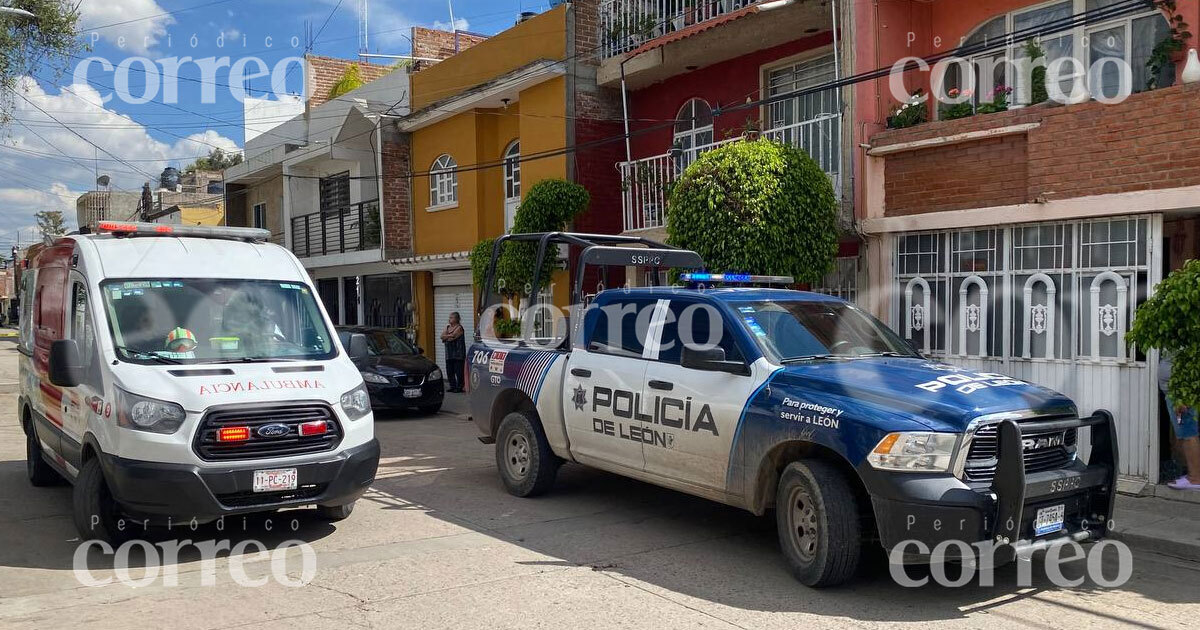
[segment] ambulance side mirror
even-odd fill
[[[368,358],[369,354],[369,349],[366,335],[359,333],[350,334],[347,350],[349,356],[354,362]]]
[[[80,384],[84,370],[78,346],[76,340],[56,340],[51,343],[49,358],[49,379],[52,384],[61,387],[75,387]]]

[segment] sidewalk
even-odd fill
[[[1157,497],[1138,497],[1118,495],[1115,509],[1113,537],[1128,543],[1133,549],[1151,551],[1200,563],[1200,503],[1173,500]]]

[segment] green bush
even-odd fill
[[[814,160],[801,150],[766,140],[732,142],[705,153],[687,168],[669,195],[667,236],[670,244],[699,252],[710,270],[793,276],[799,283],[818,284],[832,268],[838,244],[837,205],[831,181]]]
[[[360,66],[356,63],[351,63],[346,68],[342,75],[333,86],[330,91],[328,97],[330,100],[335,99],[347,93],[364,85],[365,82],[361,75]]]
[[[1156,348],[1170,353],[1172,357],[1172,372],[1168,387],[1171,397],[1176,403],[1200,408],[1200,260],[1191,260],[1162,281],[1155,290],[1155,295],[1139,307],[1126,340],[1144,349]]]
[[[583,186],[560,179],[546,179],[534,184],[526,193],[514,217],[513,233],[533,233],[561,231],[579,214],[586,209],[590,201],[589,194]],[[533,268],[536,262],[537,244],[533,242],[509,242],[503,249],[497,264],[495,288],[506,297],[519,299],[527,294],[533,275]],[[476,245],[471,251],[471,265],[476,284],[482,283],[488,266],[491,252],[491,240],[485,240]],[[541,277],[544,282],[548,282],[556,264],[556,251],[548,251],[544,261]]]

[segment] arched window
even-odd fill
[[[451,205],[457,203],[457,162],[446,153],[437,158],[430,170],[430,207],[436,208]]]
[[[698,98],[693,98],[683,105],[677,116],[673,138],[673,149],[677,149],[683,153],[676,159],[677,165],[681,170],[695,160],[699,153],[708,149],[713,142],[713,119],[711,107],[705,100]]]
[[[1061,58],[1073,57],[1092,70],[1086,78],[1086,90],[1090,95],[1114,98],[1123,89],[1138,93],[1152,86],[1164,87],[1174,82],[1174,68],[1169,63],[1158,76],[1152,76],[1148,64],[1154,48],[1169,33],[1169,25],[1158,7],[1149,7],[1146,11],[1107,19],[1092,20],[1068,30],[1052,28],[1073,16],[1114,4],[1117,0],[1062,0],[995,16],[977,27],[962,43],[966,46],[1002,41],[1012,33],[1028,33],[1044,28],[1054,31],[1040,37],[1038,43],[1047,65]],[[1031,40],[1024,38],[1006,46],[970,57],[970,64],[950,64],[945,75],[945,92],[955,89],[971,91],[967,115],[980,105],[1001,103],[996,94],[1011,91],[1005,99],[1008,105],[1029,104],[1035,93],[1028,76],[1021,76],[1019,61],[1029,56],[1027,46]],[[1109,58],[1116,59],[1132,68],[1131,84],[1123,87],[1119,63],[1096,63]],[[1058,87],[1065,96],[1072,95],[1073,80],[1063,80]],[[944,118],[951,106],[942,104],[939,114]]]
[[[504,172],[505,194],[506,199],[519,199],[521,195],[520,162],[520,145],[519,140],[514,140],[507,148],[504,155]]]

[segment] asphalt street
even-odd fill
[[[272,561],[249,551],[208,565],[188,549],[176,560],[131,569],[129,579],[160,573],[141,587],[130,587],[113,568],[113,557],[93,548],[83,555],[89,580],[117,579],[104,586],[86,586],[74,568],[80,542],[70,522],[70,487],[32,488],[25,479],[24,441],[15,415],[17,356],[10,342],[0,342],[0,628],[133,628],[151,625],[173,629],[255,627],[302,628],[393,627],[416,628],[847,628],[911,626],[958,628],[1091,628],[1095,627],[1192,628],[1200,614],[1200,565],[1135,550],[1132,579],[1119,588],[1105,588],[1088,580],[1073,589],[1053,586],[1035,560],[1033,587],[1017,587],[1015,567],[999,570],[995,586],[903,588],[891,580],[886,566],[876,558],[852,586],[819,591],[802,587],[789,576],[777,551],[774,520],[571,464],[563,468],[553,492],[539,499],[519,499],[504,493],[496,474],[492,448],[476,441],[474,425],[449,410],[428,418],[410,414],[376,419],[376,431],[384,449],[378,479],[350,519],[331,525],[305,509],[231,523],[219,532],[212,524],[157,538],[259,540],[271,549],[286,539],[302,539],[315,549],[315,574],[307,586],[287,587],[271,579],[259,587],[239,586],[232,565],[239,564],[250,579],[271,576]],[[277,565],[293,581],[303,574],[302,554],[293,547]],[[1068,578],[1083,573],[1083,561],[1069,566]],[[177,585],[162,577],[169,571],[177,573]]]

